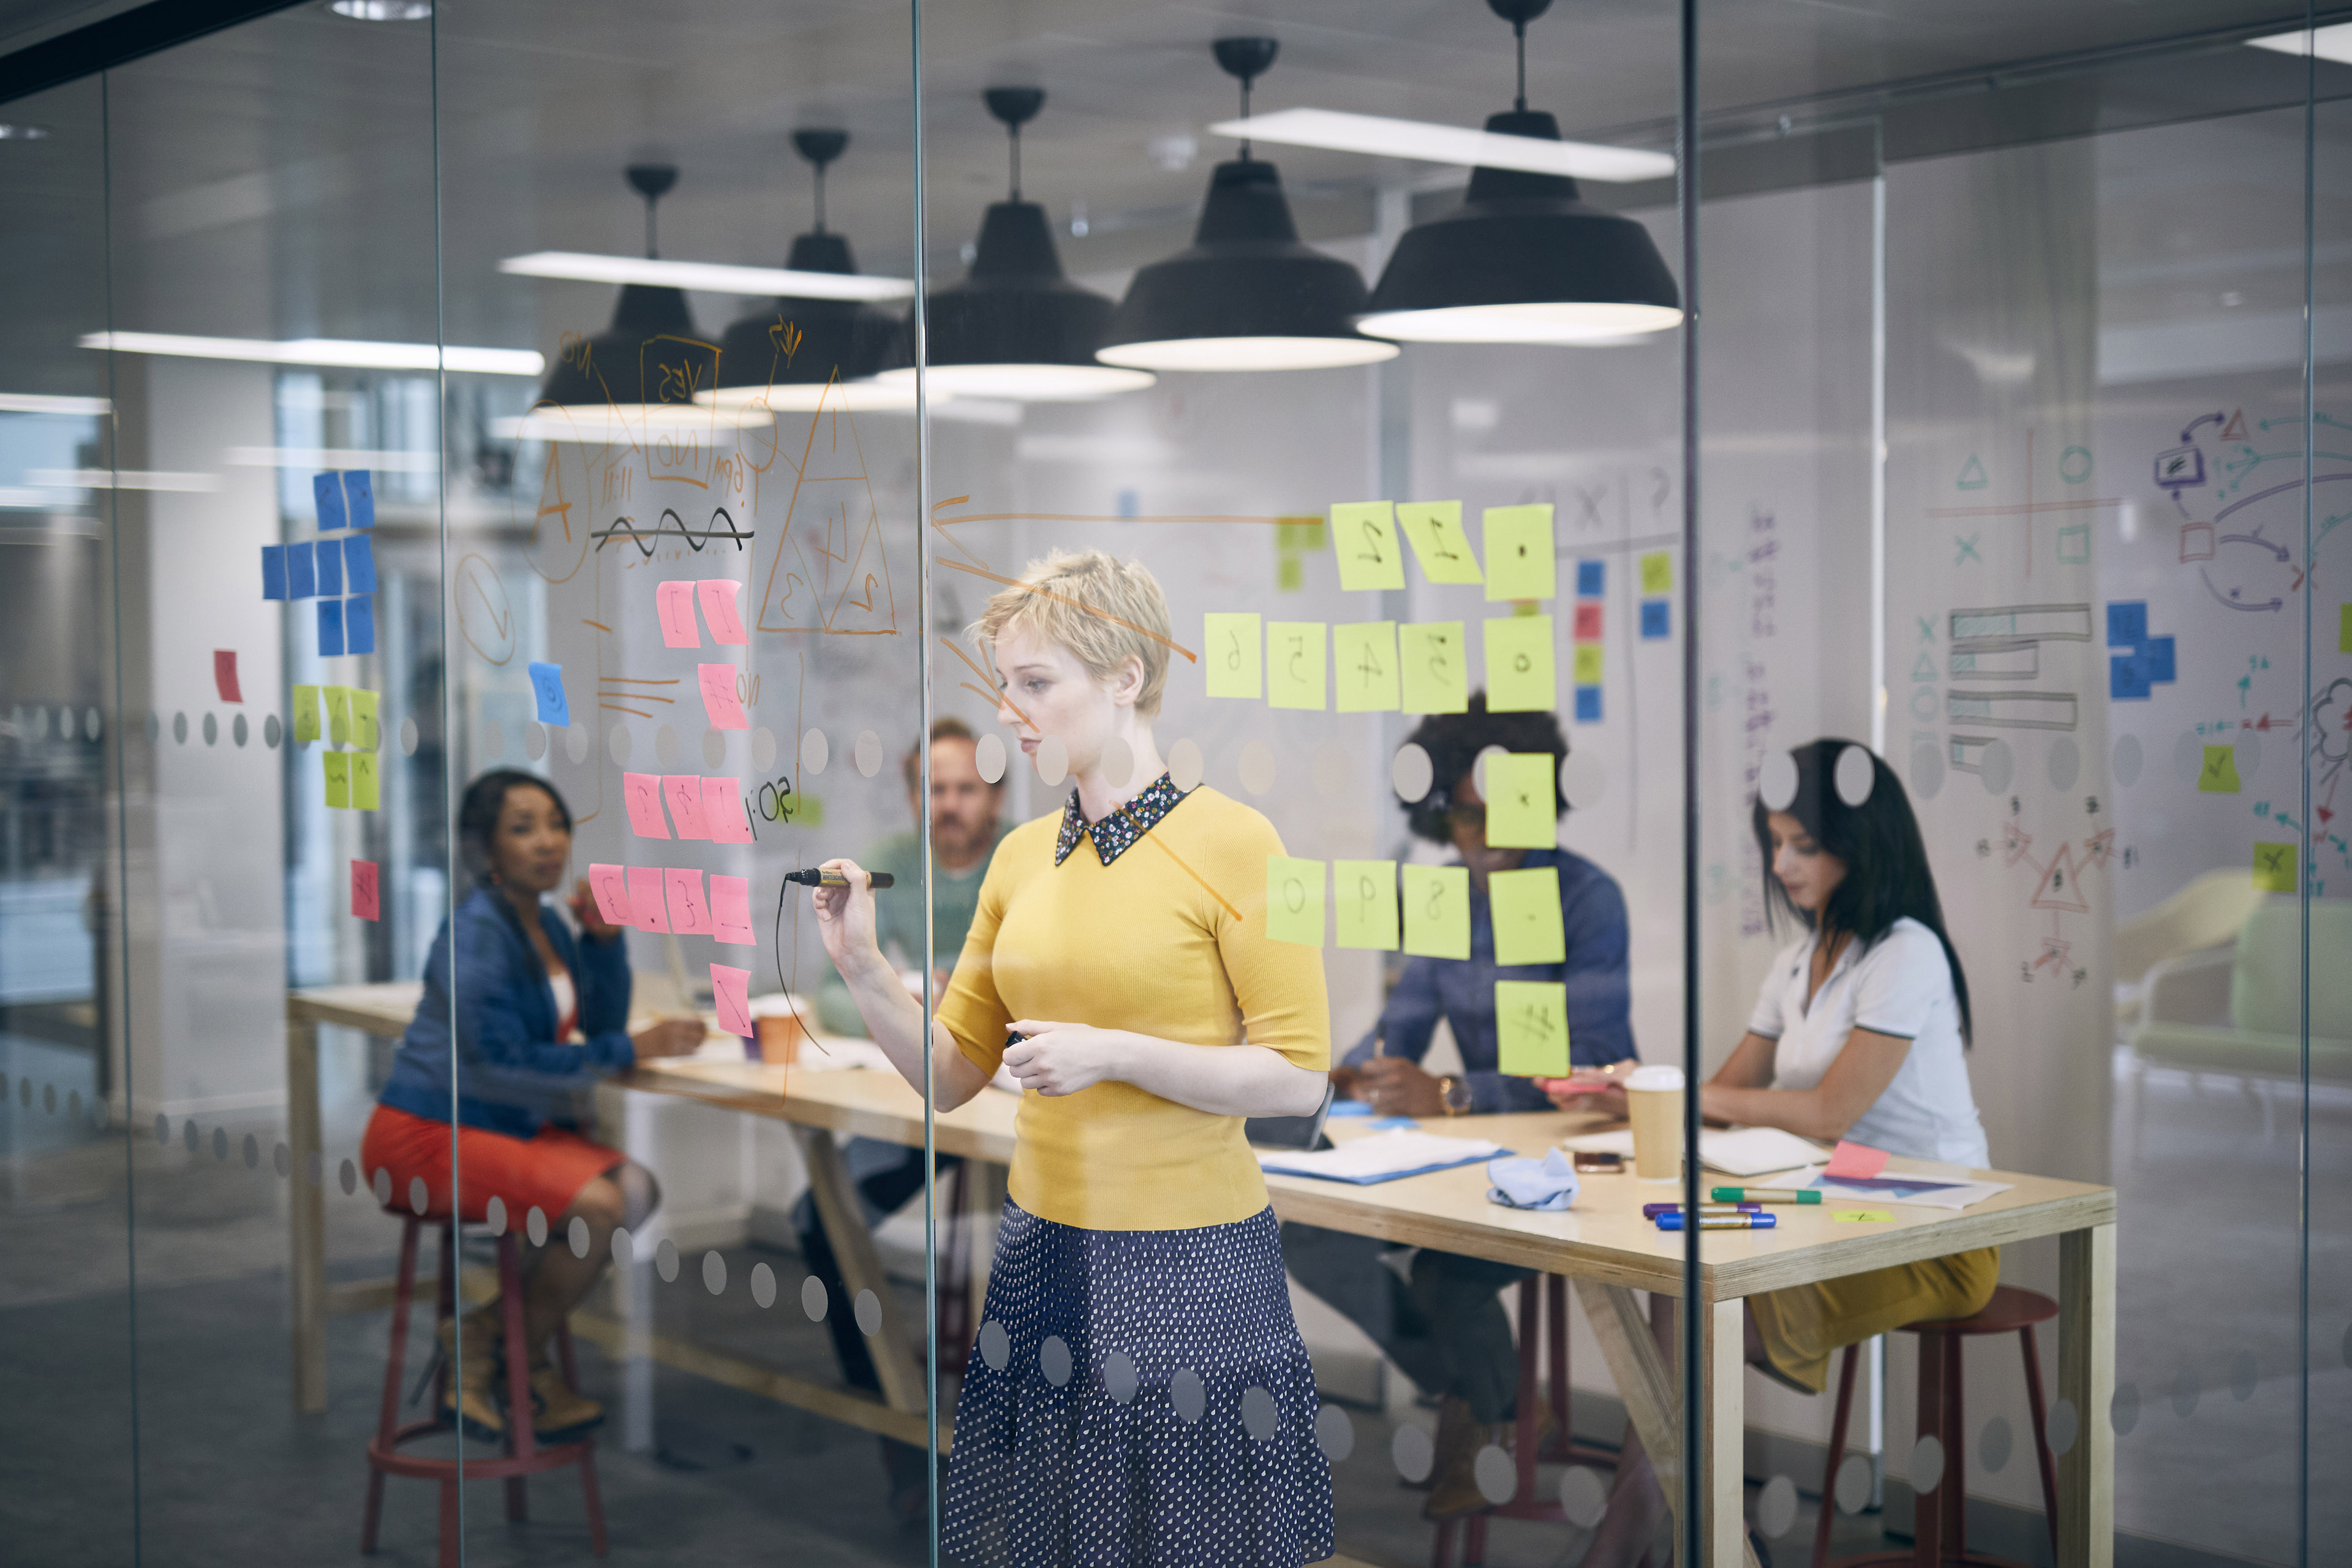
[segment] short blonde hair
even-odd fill
[[[1021,584],[993,595],[971,631],[986,654],[1007,631],[1031,632],[1067,648],[1097,680],[1108,680],[1130,655],[1140,661],[1144,678],[1135,705],[1139,717],[1153,718],[1160,708],[1169,665],[1169,615],[1161,588],[1148,568],[1097,549],[1069,553],[1056,549],[1024,570]]]

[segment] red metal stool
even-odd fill
[[[440,1413],[450,1368],[444,1363],[437,1371],[428,1417],[404,1425],[398,1423],[409,1317],[415,1287],[419,1232],[427,1222],[440,1226],[440,1270],[436,1322],[456,1311],[458,1226],[449,1215],[397,1215],[404,1221],[378,1431],[368,1446],[369,1476],[362,1545],[363,1554],[375,1552],[385,1477],[399,1476],[439,1482],[439,1568],[459,1568],[458,1486],[464,1479],[506,1480],[506,1517],[518,1521],[527,1518],[524,1477],[574,1464],[580,1468],[593,1555],[606,1554],[606,1536],[590,1437],[542,1448],[537,1445],[530,1418],[532,1404],[523,1354],[507,1356],[508,1413],[504,1458],[472,1461],[457,1458],[421,1458],[399,1453],[402,1445],[430,1433],[455,1430]],[[513,1234],[509,1230],[497,1237],[504,1341],[510,1347],[524,1344],[520,1260]],[[555,1340],[564,1377],[576,1386],[576,1368],[567,1325],[558,1324]],[[463,1354],[481,1353],[469,1344],[460,1347]]]
[[[1944,1468],[1937,1485],[1915,1497],[1915,1545],[1910,1551],[1870,1553],[1837,1558],[1832,1568],[1885,1568],[1907,1563],[1927,1568],[1963,1564],[2016,1568],[2012,1561],[1969,1552],[1965,1542],[1965,1427],[1962,1406],[1961,1343],[1968,1337],[2016,1332],[2020,1340],[2046,1516],[2054,1549],[2057,1543],[2054,1464],[2047,1436],[2047,1411],[2032,1325],[2058,1317],[2059,1304],[2046,1295],[2000,1285],[1984,1309],[1968,1319],[1916,1321],[1897,1331],[1919,1335],[1917,1422],[1923,1431],[1937,1436],[1944,1450]],[[1827,1552],[1838,1470],[1843,1462],[1859,1344],[1843,1350],[1820,1519],[1811,1560],[1814,1568],[1832,1568]]]

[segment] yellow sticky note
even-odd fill
[[[1604,647],[1598,643],[1580,643],[1574,647],[1573,667],[1575,683],[1580,685],[1594,685],[1601,682],[1604,669]]]
[[[1204,616],[1202,662],[1208,697],[1257,700],[1262,696],[1263,648],[1261,639],[1261,617],[1255,613],[1209,613]]]
[[[2252,878],[2255,888],[2261,891],[2294,893],[2297,886],[2295,866],[2298,846],[2293,842],[2255,841],[2252,847]]]
[[[1501,966],[1565,963],[1565,940],[1557,868],[1549,866],[1494,872],[1488,879],[1496,963]]]
[[[1325,866],[1318,860],[1271,856],[1267,858],[1266,929],[1269,939],[1320,948],[1324,939]]]
[[[327,737],[331,743],[338,745],[346,744],[350,742],[350,688],[331,685],[322,689],[327,718]]]
[[[1382,622],[1336,625],[1331,628],[1339,712],[1395,711],[1400,708],[1400,689],[1395,623]]]
[[[1550,711],[1557,707],[1556,663],[1552,616],[1540,615],[1486,619],[1484,624],[1487,705],[1490,711]]]
[[[1566,987],[1563,983],[1496,982],[1496,1005],[1498,1041],[1498,1070],[1506,1074],[1536,1077],[1566,1077],[1570,1070],[1570,1046],[1566,1012]]]
[[[378,692],[352,688],[349,693],[352,743],[361,750],[372,752],[379,750]]]
[[[1412,714],[1466,712],[1468,688],[1462,622],[1405,624],[1399,630],[1399,652],[1402,711]]]
[[[348,809],[351,804],[349,764],[352,753],[329,751],[322,753],[326,805],[331,808]]]
[[[1891,1223],[1894,1217],[1890,1212],[1880,1210],[1841,1210],[1832,1212],[1833,1222],[1879,1222]]]
[[[1556,596],[1556,563],[1553,542],[1553,508],[1549,504],[1486,508],[1484,516],[1486,601],[1545,600]]]
[[[319,741],[320,733],[319,688],[311,685],[296,685],[291,689],[291,706],[290,718],[294,742],[299,745]]]
[[[1396,519],[1427,580],[1433,584],[1477,584],[1484,581],[1478,562],[1462,524],[1460,501],[1397,502]]]
[[[1407,864],[1402,867],[1402,951],[1409,955],[1465,960],[1470,957],[1471,942],[1468,870],[1464,866],[1433,867]]]
[[[2233,748],[2228,745],[2207,744],[2203,748],[2203,762],[2197,785],[2200,792],[2237,794],[2241,789],[2241,783],[2234,763]]]
[[[1643,553],[1638,560],[1643,595],[1653,597],[1671,594],[1673,587],[1673,565],[1671,553],[1663,550]]]
[[[372,811],[380,809],[381,803],[378,778],[378,757],[373,752],[358,751],[344,754],[350,758],[350,780],[352,808]]]
[[[1396,951],[1400,944],[1396,862],[1382,860],[1337,860],[1332,865],[1337,947]]]
[[[1321,710],[1327,708],[1326,655],[1326,623],[1269,622],[1266,626],[1266,694],[1269,707]]]
[[[1349,591],[1398,589],[1404,587],[1401,548],[1396,538],[1393,505],[1384,501],[1333,504],[1329,511],[1342,588]]]
[[[1486,839],[1490,847],[1556,847],[1557,796],[1550,752],[1491,754],[1486,761],[1483,793],[1486,800]]]

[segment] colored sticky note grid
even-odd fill
[[[1393,505],[1386,501],[1334,504],[1330,509],[1331,531],[1343,590],[1351,591],[1401,589],[1404,586],[1401,549],[1396,537]]]
[[[1642,601],[1640,607],[1639,634],[1642,638],[1653,640],[1665,639],[1672,636],[1670,601],[1663,598]]]
[[[1823,1175],[1840,1179],[1866,1179],[1877,1176],[1890,1159],[1890,1152],[1841,1139],[1836,1144],[1830,1159],[1823,1166]]]
[[[356,529],[372,529],[375,521],[375,510],[371,471],[357,471],[342,474],[350,527]]]
[[[2235,764],[2233,748],[2228,745],[2207,744],[2203,748],[2203,757],[2196,788],[2201,793],[2240,794],[2242,784]]]
[[[1604,562],[1597,560],[1580,560],[1577,563],[1577,595],[1581,598],[1597,599],[1604,595],[1606,576]]]
[[[1319,948],[1324,941],[1325,867],[1322,861],[1269,855],[1266,877],[1266,933],[1273,940]]]
[[[708,935],[712,933],[711,911],[702,889],[703,874],[699,869],[673,868],[663,870],[666,903],[672,933],[677,935]]]
[[[1268,622],[1266,627],[1266,693],[1270,708],[1322,710],[1327,709],[1327,624],[1317,622]]]
[[[317,527],[322,531],[340,530],[349,526],[341,473],[323,472],[314,475],[312,482]]]
[[[609,925],[625,926],[635,922],[626,885],[626,868],[619,865],[594,862],[588,868],[588,881],[601,918]]]
[[[288,582],[288,597],[298,600],[317,597],[317,584],[313,547],[309,542],[282,546]]]
[[[371,689],[349,689],[351,743],[362,751],[375,752],[379,747],[378,693]]]
[[[757,945],[749,910],[749,882],[747,878],[713,874],[710,878],[710,904],[713,921],[712,935],[720,942],[736,945]]]
[[[1486,834],[1489,847],[1556,848],[1556,788],[1553,777],[1554,760],[1549,752],[1489,754],[1486,764],[1484,792],[1487,803]]]
[[[739,604],[742,584],[730,579],[707,579],[696,583],[696,596],[715,643],[730,646],[748,646],[748,632],[740,619]]]
[[[343,602],[340,599],[324,598],[317,600],[318,650],[320,657],[341,657],[344,654],[343,618]]]
[[[1399,662],[1402,711],[1411,714],[1459,713],[1466,711],[1468,693],[1467,668],[1461,622],[1408,623],[1399,631]]]
[[[1603,679],[1604,659],[1604,646],[1600,644],[1580,644],[1575,647],[1573,657],[1574,680],[1578,685],[1598,685]]]
[[[677,830],[677,837],[682,840],[708,840],[710,837],[703,805],[704,781],[700,775],[664,775],[661,781],[662,795]]]
[[[327,717],[327,738],[333,745],[348,744],[351,739],[350,720],[350,689],[342,686],[329,686],[322,688]]]
[[[1497,981],[1495,987],[1499,1071],[1517,1076],[1563,1077],[1570,1071],[1570,1045],[1566,1011],[1565,983]]]
[[[356,918],[373,921],[380,920],[379,868],[375,862],[352,858],[350,862],[350,905],[352,914]]]
[[[238,677],[236,650],[225,649],[213,652],[214,673],[218,699],[225,703],[242,703],[241,688]]]
[[[659,775],[625,773],[622,780],[625,812],[635,837],[667,840],[671,836],[662,809]]]
[[[2252,847],[2252,879],[2255,889],[2267,892],[2294,893],[2297,886],[2295,866],[2298,846],[2293,842],[2255,841]]]
[[[1339,712],[1395,711],[1401,704],[1396,631],[1394,622],[1381,622],[1338,625],[1332,627],[1333,651]]]
[[[1332,864],[1336,943],[1339,948],[1396,951],[1400,945],[1400,933],[1396,862],[1384,860],[1338,860]]]
[[[1664,550],[1643,553],[1638,559],[1642,595],[1648,596],[1661,596],[1672,594],[1674,580],[1672,554]]]
[[[314,571],[317,591],[321,597],[341,597],[343,594],[342,552],[337,541],[320,541],[313,548]]]
[[[1488,602],[1548,599],[1557,594],[1557,569],[1553,542],[1553,509],[1549,503],[1485,509],[1484,521],[1486,596]]]
[[[2147,603],[2143,601],[2111,601],[2106,607],[2106,647],[2137,647],[2147,640],[2148,623]]]
[[[1574,721],[1580,723],[1597,723],[1602,721],[1602,689],[1596,685],[1575,687],[1573,712]]]
[[[1549,866],[1494,872],[1488,879],[1496,963],[1500,965],[1546,964],[1565,963],[1565,937],[1557,868]]]
[[[1489,711],[1549,711],[1557,706],[1557,695],[1553,618],[1548,615],[1486,619],[1483,624],[1485,636],[1485,664]]]
[[[1467,961],[1472,952],[1468,868],[1459,866],[1433,867],[1407,864],[1401,868],[1403,952],[1412,955]]]
[[[372,599],[362,596],[342,600],[345,617],[345,653],[349,656],[367,655],[375,652],[375,637]]]
[[[325,803],[330,808],[349,809],[351,805],[350,762],[352,753],[334,751],[322,752],[322,770],[325,792]]]
[[[1580,601],[1573,605],[1572,636],[1575,640],[1580,642],[1600,640],[1603,635],[1603,605],[1598,601]]]
[[[709,966],[715,1009],[719,1027],[725,1032],[746,1037],[753,1037],[757,1032],[748,1008],[750,971],[712,963]]]
[[[750,819],[741,799],[740,783],[735,777],[723,775],[705,777],[702,781],[702,806],[704,821],[712,841],[724,844],[744,844],[755,841]]]
[[[1426,579],[1433,584],[1480,584],[1484,575],[1461,521],[1462,504],[1457,501],[1397,502],[1395,517]]]
[[[372,811],[380,809],[381,802],[377,754],[372,752],[353,752],[343,754],[349,755],[352,808],[360,810]]]
[[[537,718],[541,723],[555,727],[569,728],[571,721],[561,665],[550,662],[532,661],[528,664],[529,676],[534,692]]]
[[[320,739],[320,726],[319,688],[314,685],[295,685],[291,689],[289,716],[294,741],[299,744],[307,744]]]
[[[1263,695],[1261,617],[1255,613],[1211,613],[1204,615],[1202,663],[1208,697],[1257,700]]]
[[[288,599],[287,547],[280,545],[261,546],[264,600],[282,600]]]
[[[627,885],[635,926],[641,931],[667,934],[669,931],[662,868],[632,866],[627,868]]]
[[[656,587],[656,610],[665,647],[675,648],[696,648],[701,646],[699,629],[695,612],[695,584],[688,579],[660,582]]]
[[[732,664],[698,664],[698,681],[710,723],[716,728],[723,730],[748,730],[750,725],[738,696],[738,672]]]
[[[345,538],[341,542],[342,562],[349,593],[354,595],[373,594],[378,587],[372,542],[368,536],[356,534]]]

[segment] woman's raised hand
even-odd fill
[[[815,887],[811,889],[812,907],[818,922],[820,936],[829,957],[846,977],[851,963],[865,960],[880,960],[874,902],[867,872],[848,858],[837,858],[823,862],[822,869],[839,871],[852,885],[841,888]]]

